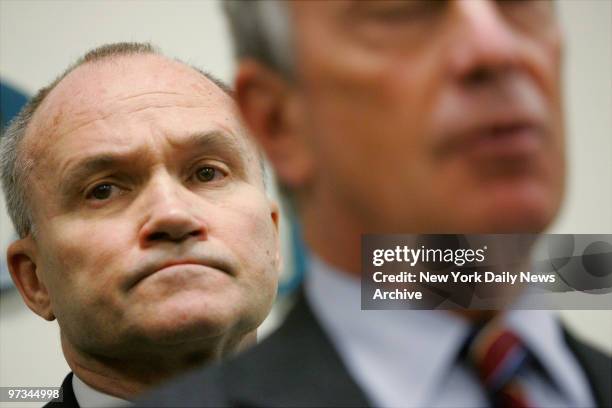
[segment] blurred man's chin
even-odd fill
[[[480,202],[474,200],[469,211],[470,215],[464,219],[466,227],[466,232],[477,233],[539,233],[544,231],[553,221],[559,209],[562,194],[553,192],[548,189],[527,186],[523,188],[503,188],[481,195]]]

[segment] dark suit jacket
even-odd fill
[[[315,319],[304,298],[301,296],[296,305],[282,326],[263,342],[232,360],[193,372],[146,396],[138,402],[137,406],[156,407],[228,406],[249,407],[346,407],[370,405],[366,397],[348,373],[328,338]],[[612,360],[607,356],[583,344],[570,335],[566,334],[567,343],[584,369],[592,387],[593,393],[599,406],[608,407],[612,405]]]
[[[46,404],[43,408],[80,408],[73,391],[72,382],[73,373],[71,371],[65,378],[61,386],[61,392],[62,400],[60,403],[59,399],[55,399]]]

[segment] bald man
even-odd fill
[[[58,321],[63,352],[72,372],[62,384],[63,401],[55,400],[49,406],[118,406],[157,383],[198,364],[219,360],[254,341],[257,328],[267,315],[275,296],[279,266],[278,209],[265,193],[261,163],[257,149],[245,135],[229,89],[210,76],[184,64],[165,57],[148,44],[121,43],[108,45],[90,51],[53,83],[41,90],[24,108],[1,141],[2,182],[10,215],[20,238],[8,248],[8,264],[13,279],[26,305],[43,319]]]

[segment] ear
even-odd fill
[[[44,283],[39,276],[40,271],[37,269],[35,245],[32,238],[30,234],[28,236],[12,243],[7,250],[7,258],[9,270],[13,280],[23,299],[27,306],[34,312],[45,319],[51,321],[55,319],[52,309],[48,291]]]
[[[277,177],[282,184],[292,189],[302,187],[307,184],[313,175],[314,167],[313,154],[305,136],[303,118],[305,113],[297,97],[295,87],[278,73],[253,60],[246,60],[240,63],[236,77],[236,100],[244,119],[252,134],[262,147],[273,166]]]

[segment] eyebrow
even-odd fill
[[[106,169],[120,166],[127,163],[127,157],[133,155],[129,153],[125,154],[105,153],[101,153],[87,158],[68,168],[65,172],[68,173],[62,182],[62,185],[69,187],[75,184],[82,179],[84,179],[91,175],[102,171]]]
[[[183,149],[189,152],[189,156],[199,152],[205,152],[209,155],[219,156],[227,162],[234,174],[246,180],[248,178],[247,171],[249,159],[249,152],[247,142],[241,143],[237,140],[235,136],[221,131],[214,131],[210,132],[198,132],[190,134],[176,142],[170,144],[174,147]]]
[[[245,145],[238,142],[234,136],[220,131],[212,131],[210,132],[198,132],[190,134],[178,141],[173,142],[171,138],[170,144],[174,147],[197,149],[199,151],[204,151],[227,156],[230,158],[236,157],[241,158],[248,156],[248,152]]]
[[[247,158],[248,153],[247,147],[239,143],[233,136],[221,131],[213,131],[209,132],[195,132],[179,139],[171,138],[169,143],[173,148],[185,150],[187,155],[194,156],[200,153],[213,156],[219,156],[227,162],[233,173],[240,177],[246,178]],[[109,169],[118,169],[133,166],[137,158],[142,157],[143,149],[133,149],[123,152],[104,152],[81,159],[75,164],[70,166],[63,172],[68,174],[62,180],[62,190],[66,196],[74,192],[82,180]]]

